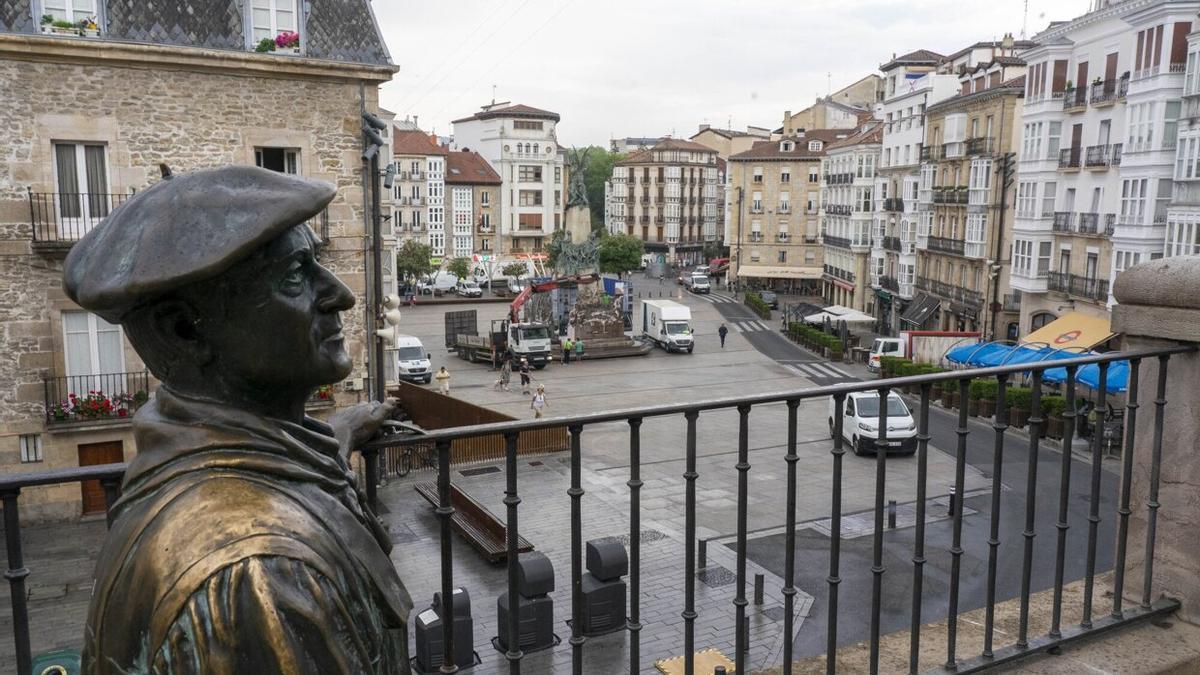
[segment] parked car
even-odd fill
[[[430,356],[419,339],[412,336],[400,335],[395,347],[395,367],[398,378],[404,381],[430,383],[433,373],[430,360]]]
[[[432,282],[428,279],[424,279],[417,284],[418,293],[426,295],[441,295],[447,292],[451,292],[455,289],[458,279],[454,275],[443,273],[438,275]]]
[[[482,290],[476,282],[471,280],[461,280],[454,286],[454,293],[462,297],[482,297]]]
[[[855,455],[878,452],[879,395],[875,393],[849,393],[845,398],[841,430],[843,439],[848,442]],[[886,444],[886,452],[912,454],[917,448],[916,425],[910,410],[898,394],[890,393],[888,397]],[[835,426],[836,404],[832,396],[829,400],[828,422],[830,437],[835,438]]]
[[[708,294],[712,291],[708,276],[698,273],[694,273],[686,279],[686,286],[691,293]]]
[[[699,275],[708,276],[710,273],[710,265],[699,265],[692,271],[693,275]]]
[[[763,290],[759,292],[761,299],[772,309],[778,309],[779,304],[777,295],[772,291]]]

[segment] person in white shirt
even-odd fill
[[[539,384],[531,400],[531,408],[534,412],[535,418],[541,418],[543,415],[543,411],[548,405],[545,393],[545,385]]]

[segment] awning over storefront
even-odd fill
[[[925,294],[920,294],[911,302],[900,317],[902,322],[919,327],[929,318],[938,307],[940,303],[938,298]]]
[[[1023,338],[1020,342],[1028,344],[1043,344],[1056,349],[1066,348],[1089,349],[1106,341],[1115,335],[1111,330],[1110,319],[1091,316],[1077,312],[1071,312],[1053,321]]]
[[[738,276],[745,277],[780,279],[819,279],[822,275],[822,270],[818,268],[763,266],[742,266],[737,269]]]
[[[854,310],[843,313],[834,313],[827,310],[819,313],[809,315],[804,317],[805,323],[822,323],[827,319],[834,323],[841,321],[848,323],[873,323],[877,320],[873,316]]]
[[[837,287],[848,291],[853,292],[857,289],[854,284],[846,281],[826,276],[825,280]]]

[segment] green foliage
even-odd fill
[[[465,257],[457,257],[450,260],[446,266],[446,271],[462,280],[469,279],[471,270],[471,260]]]
[[[562,229],[554,231],[550,241],[545,248],[547,256],[547,264],[552,269],[557,268],[557,260],[562,251],[562,247],[566,241],[566,231]]]
[[[1006,393],[1006,400],[1010,408],[1016,408],[1028,411],[1031,403],[1032,391],[1030,387],[1018,386],[1009,388]]]
[[[263,53],[275,51],[276,47],[274,39],[269,38],[262,38],[255,48],[255,52]]]
[[[901,361],[906,361],[908,360],[901,357],[891,356],[880,356],[880,367],[885,376],[889,376],[896,372],[897,364]]]
[[[502,274],[508,277],[519,279],[528,273],[528,269],[526,264],[522,262],[513,262],[505,265],[502,270]]]
[[[758,293],[751,292],[746,294],[744,302],[751,310],[761,318],[770,320],[771,316],[771,309],[769,304],[764,301]]]
[[[598,245],[600,272],[620,274],[640,269],[641,259],[644,253],[644,244],[639,238],[625,234],[602,236]]]
[[[997,381],[988,379],[975,380],[970,383],[968,389],[968,400],[980,400],[995,401],[998,395],[999,385]]]
[[[893,374],[898,377],[910,376],[916,374],[916,369],[918,365],[907,359],[900,359],[893,365]]]
[[[1041,405],[1042,411],[1045,416],[1061,417],[1066,408],[1066,398],[1060,395],[1045,395],[1041,397]]]
[[[69,21],[61,20],[54,20],[51,25],[58,28],[65,28],[70,29],[79,28],[75,24]]]
[[[606,181],[610,180],[615,162],[625,158],[623,154],[612,152],[605,148],[598,146],[590,146],[586,171],[585,180],[593,230],[599,227],[603,228],[604,210],[604,186]],[[570,149],[568,153],[573,161],[577,153],[588,148]]]
[[[432,254],[431,246],[409,238],[396,253],[396,271],[400,279],[409,280],[415,280],[433,271],[433,266],[430,261]]]

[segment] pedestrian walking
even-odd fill
[[[522,393],[525,395],[529,395],[529,386],[531,382],[529,365],[527,359],[523,357],[519,367],[519,371],[522,389]]]
[[[565,338],[562,343],[562,358],[564,365],[568,365],[570,363],[570,359],[574,344],[570,338]]]
[[[727,326],[723,322],[718,329],[718,336],[719,334],[721,348],[725,348],[725,343],[728,332]]]
[[[660,285],[661,287],[664,283],[665,278],[665,274],[664,272],[660,272],[659,281],[660,281]]]
[[[573,342],[574,353],[577,361],[581,361],[584,353],[584,342],[580,339],[575,339]]]
[[[510,360],[504,360],[501,367],[499,377],[494,386],[495,389],[505,391],[511,391],[510,384],[512,369]]]
[[[451,375],[443,364],[435,375],[439,388],[439,392],[444,395],[449,395],[450,391],[450,379]]]
[[[539,384],[531,400],[531,410],[533,410],[535,419],[543,417],[543,411],[548,405],[545,393],[545,388],[543,384]]]

